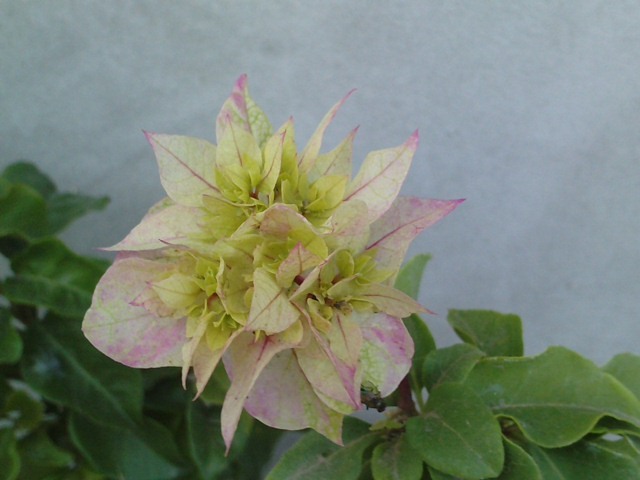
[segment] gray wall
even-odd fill
[[[277,125],[293,113],[299,139],[306,139],[327,109],[353,87],[358,88],[330,129],[327,145],[332,147],[352,126],[361,125],[356,144],[357,162],[367,151],[399,144],[417,127],[423,139],[403,194],[468,199],[454,214],[421,236],[410,252],[433,252],[434,259],[425,278],[421,301],[440,314],[428,320],[441,343],[453,342],[444,318],[448,308],[491,308],[523,315],[529,353],[538,353],[550,344],[565,344],[600,362],[621,349],[640,353],[640,215],[640,9],[633,1],[438,1],[374,2],[334,0],[319,2],[270,1],[0,1],[0,166],[18,158],[29,158],[51,173],[62,188],[113,197],[107,212],[87,217],[63,237],[82,253],[117,242],[162,194],[154,158],[140,130],[186,134],[214,139],[214,117],[239,73],[249,73],[251,92]]]

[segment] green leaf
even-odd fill
[[[81,319],[90,305],[93,289],[104,272],[103,264],[93,259],[84,258],[72,252],[60,240],[49,238],[33,244],[12,259],[11,266],[16,275],[7,279],[4,286],[4,294],[11,302],[48,308],[61,315]]]
[[[409,374],[411,379],[412,385],[414,389],[421,388],[425,385],[421,384],[424,377],[423,367],[425,359],[429,353],[436,349],[435,341],[429,329],[426,324],[418,315],[413,314],[404,319],[404,323],[412,338],[414,343],[415,349],[414,355],[412,361],[412,367]]]
[[[395,288],[403,292],[416,300],[418,296],[423,275],[424,270],[428,262],[431,258],[431,255],[425,254],[421,254],[414,257],[402,267],[395,281]]]
[[[45,199],[49,197],[56,191],[56,187],[49,177],[38,169],[34,164],[24,161],[19,161],[7,166],[0,176],[14,184],[23,184],[28,186],[35,190]]]
[[[49,230],[45,201],[40,194],[31,188],[25,185],[13,185],[6,190],[0,200],[0,211],[3,213],[0,216],[0,238],[9,235],[20,234],[30,238],[36,238],[47,234]]]
[[[48,210],[50,229],[50,234],[56,233],[62,230],[72,222],[78,218],[92,211],[101,210],[105,208],[110,201],[108,197],[94,197],[83,195],[64,193],[55,193],[48,201]]]
[[[531,456],[515,443],[503,437],[505,452],[505,462],[503,470],[496,480],[543,480],[541,473]]]
[[[23,234],[17,233],[1,236],[0,237],[0,253],[7,258],[10,259],[27,248],[30,242],[28,238]]]
[[[18,442],[18,449],[21,459],[21,468],[19,480],[27,480],[49,478],[49,475],[57,473],[71,473],[71,469],[75,467],[75,459],[71,453],[62,449],[53,443],[47,434],[44,431],[40,430]]]
[[[45,201],[48,221],[42,225],[43,228],[37,236],[41,236],[45,234],[52,234],[60,231],[75,219],[93,210],[101,210],[109,203],[109,199],[105,197],[95,197],[66,193],[57,193],[55,185],[48,176],[43,173],[33,164],[26,162],[16,162],[5,169],[1,176],[10,183],[28,187],[38,193]]]
[[[0,431],[0,467],[0,480],[16,480],[20,471],[20,458],[17,451],[15,439],[13,431],[10,429],[2,428]]]
[[[22,340],[12,323],[12,319],[8,310],[0,308],[0,364],[11,364],[17,362],[20,358],[22,354],[23,346]]]
[[[410,444],[428,465],[444,473],[469,479],[479,479],[497,476],[502,470],[504,459],[504,452],[500,426],[489,409],[471,389],[462,384],[454,383],[444,383],[432,391],[429,397],[424,416],[410,418],[406,425],[406,436]]]
[[[15,390],[10,393],[6,399],[2,414],[13,422],[13,427],[18,435],[21,437],[27,433],[32,431],[38,427],[44,418],[44,405],[26,392],[21,390]]]
[[[354,418],[348,417],[344,419],[343,432],[344,447],[338,446],[316,432],[309,432],[289,450],[284,454],[279,462],[267,476],[266,480],[325,480],[330,479],[351,480],[358,480],[362,467],[362,457],[364,452],[377,438],[376,434],[369,432],[369,425]]]
[[[465,342],[474,345],[490,356],[523,356],[523,343],[522,322],[519,316],[508,314],[502,314],[497,312],[481,310],[450,310],[447,319],[449,323],[461,339]]]
[[[462,382],[480,359],[485,356],[484,353],[473,346],[468,344],[458,344],[432,351],[425,359],[422,370],[423,374],[423,384],[430,390],[445,382]]]
[[[465,383],[471,387],[496,414],[513,419],[528,439],[544,447],[552,448],[565,446],[575,442],[588,433],[603,416],[610,416],[640,427],[640,402],[622,384],[576,353],[561,347],[552,347],[542,354],[531,358],[519,358],[507,357],[482,359],[470,373]]]
[[[545,449],[533,444],[527,444],[526,448],[538,466],[544,480],[636,480],[640,479],[640,469],[634,459],[620,452],[612,444],[611,448],[604,442],[582,441],[568,447],[553,449]]]
[[[623,435],[631,435],[636,437],[640,437],[640,428],[633,425],[627,422],[622,421],[609,417],[603,417],[591,431],[591,433],[600,434],[604,434],[609,433]]]
[[[435,469],[431,467],[430,466],[427,470],[429,474],[429,477],[426,477],[430,480],[461,480],[460,477],[456,477],[440,472]]]
[[[411,447],[404,436],[379,444],[374,448],[371,461],[371,466],[374,480],[421,480],[423,473],[423,463],[421,458],[417,452]]]
[[[245,438],[239,438],[237,431],[231,450],[230,457],[232,464],[230,470],[224,472],[219,478],[223,479],[232,478],[239,480],[253,480],[259,478],[264,478],[264,467],[272,457],[274,449],[277,445],[277,441],[284,431],[272,428],[252,419],[247,415],[241,416],[241,423],[240,428],[243,428],[243,421],[252,428],[245,433],[241,432]]]
[[[127,430],[98,424],[83,416],[75,413],[70,416],[69,430],[73,443],[94,468],[101,473],[116,478],[122,478],[140,480],[164,480],[180,478],[181,468],[157,453],[155,449],[132,432]]]
[[[616,438],[604,437],[590,439],[590,442],[612,452],[616,452],[633,460],[640,471],[640,439],[621,436]]]
[[[617,355],[606,364],[603,368],[603,370],[613,376],[632,392],[636,397],[640,399],[640,356],[629,353],[623,353],[618,355]]]
[[[223,365],[219,364],[207,384],[200,397],[205,404],[210,405],[216,405],[220,406],[223,404],[226,393],[230,385],[230,381]]]
[[[25,381],[36,391],[48,399],[72,409],[104,424],[134,429],[138,428],[141,417],[143,391],[140,372],[116,363],[94,349],[82,335],[77,321],[48,316],[44,321],[30,325],[26,340],[26,350],[23,357],[22,370]]]
[[[224,456],[225,446],[221,434],[221,428],[219,410],[217,408],[217,415],[210,414],[201,402],[190,402],[187,407],[186,423],[188,435],[188,447],[190,455],[199,472],[200,477],[205,479],[214,478],[228,467],[229,460]]]

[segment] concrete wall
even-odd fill
[[[193,135],[214,139],[214,118],[238,74],[248,72],[252,94],[277,125],[294,114],[300,141],[306,139],[327,109],[353,87],[358,88],[330,129],[326,146],[333,147],[352,126],[361,125],[355,149],[358,163],[369,150],[398,145],[419,127],[422,142],[403,194],[468,199],[453,215],[421,236],[410,253],[431,252],[435,256],[424,281],[421,301],[440,314],[428,320],[441,343],[453,342],[444,318],[448,308],[491,308],[523,315],[529,353],[538,353],[550,344],[565,344],[600,362],[621,349],[640,353],[640,214],[640,12],[635,1],[434,1],[376,2],[334,0],[312,1],[40,1],[0,0],[0,167],[18,158],[30,159],[51,173],[61,188],[113,197],[108,211],[87,218],[65,233],[65,239],[82,252],[117,242],[162,194],[154,158],[140,130]]]

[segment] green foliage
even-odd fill
[[[7,279],[4,285],[4,295],[12,302],[36,307],[41,306],[61,315],[81,319],[90,305],[93,288],[108,266],[97,259],[89,259],[76,255],[57,239],[47,238],[32,243],[11,259],[11,267],[15,275]]]
[[[423,463],[417,451],[413,449],[407,440],[406,436],[400,436],[381,443],[376,446],[372,453],[371,466],[372,473],[374,478],[380,480],[421,480],[423,473]]]
[[[230,381],[222,367],[217,369],[199,400],[193,401],[193,386],[183,391],[177,369],[134,370],[111,361],[90,345],[80,331],[80,322],[89,305],[95,284],[109,265],[106,261],[74,254],[54,235],[79,216],[104,207],[108,200],[59,192],[53,182],[33,165],[21,161],[6,168],[0,176],[0,250],[11,269],[0,280],[0,480],[106,480],[110,479],[155,480],[261,479],[282,432],[268,427],[243,414],[231,451],[227,457],[220,431],[220,411]],[[313,432],[304,433],[268,474],[267,479],[442,480],[495,478],[499,480],[585,480],[594,479],[631,480],[640,478],[640,355],[620,354],[602,368],[566,349],[554,347],[535,357],[524,356],[521,321],[518,316],[479,310],[450,310],[447,320],[464,343],[438,348],[425,321],[415,314],[403,320],[416,345],[411,370],[398,389],[384,402],[391,407],[375,426],[354,418],[344,420],[342,447]],[[428,255],[421,255],[409,262],[396,278],[396,287],[416,299]]]
[[[423,414],[409,419],[406,425],[406,435],[409,443],[422,457],[426,463],[440,471],[463,478],[478,479],[498,476],[502,469],[504,460],[504,453],[499,423],[487,405],[468,387],[460,383],[448,382],[440,385],[431,392]]]
[[[0,307],[0,364],[11,364],[16,362],[21,358],[23,346],[22,340],[12,321],[11,313],[6,309]]]
[[[267,476],[267,480],[325,480],[331,478],[350,480],[357,480],[362,472],[363,466],[363,454],[367,448],[377,441],[378,435],[369,431],[369,425],[361,421],[351,418],[347,418],[344,423],[343,430],[344,447],[340,447],[315,432],[308,433],[293,447],[284,454],[280,462]]]
[[[432,351],[425,359],[422,371],[424,376],[423,383],[430,392],[440,384],[446,382],[463,382],[467,376],[477,363],[484,355],[480,350],[468,344],[457,344],[452,346]]]
[[[457,310],[450,310],[447,319],[449,323],[461,339],[492,356],[522,356],[524,351],[523,344],[521,319],[515,315],[506,315],[491,311],[471,310],[467,311]]]
[[[107,199],[58,192],[53,182],[33,165],[20,161],[6,168],[0,176],[0,252],[7,258],[10,272],[4,271],[0,283],[0,480],[100,480],[104,479],[159,480],[252,479],[259,478],[281,432],[259,425],[248,416],[242,417],[234,445],[229,456],[225,457],[220,428],[220,403],[229,384],[223,370],[217,372],[205,395],[208,404],[193,401],[194,392],[182,390],[178,369],[135,370],[114,362],[96,350],[83,336],[80,325],[96,284],[109,265],[107,261],[75,254],[53,235],[82,215],[106,207]]]
[[[640,402],[629,390],[589,361],[562,347],[552,347],[541,355],[531,358],[489,358],[481,360],[468,377],[467,383],[497,415],[510,419],[518,425],[524,436],[534,443],[549,448],[563,447],[574,443],[589,433],[601,418],[608,416],[635,426],[640,426]]]

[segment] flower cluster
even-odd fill
[[[221,359],[231,381],[222,409],[222,434],[229,448],[243,408],[267,425],[283,429],[312,428],[340,444],[342,417],[361,408],[361,385],[374,385],[384,397],[392,392],[409,370],[414,345],[401,319],[424,308],[392,285],[409,244],[420,232],[452,211],[459,202],[398,197],[418,143],[417,131],[401,146],[369,153],[357,175],[351,180],[351,162],[355,129],[332,151],[320,153],[324,132],[346,98],[334,106],[323,119],[304,149],[297,151],[292,119],[273,133],[269,120],[248,94],[245,75],[240,77],[216,120],[217,145],[192,137],[145,133],[157,157],[162,183],[168,197],[151,208],[138,226],[110,250],[119,251],[115,261],[98,284],[82,327],[86,336],[101,352],[131,367],[181,366],[185,383],[192,369],[199,395]]]

